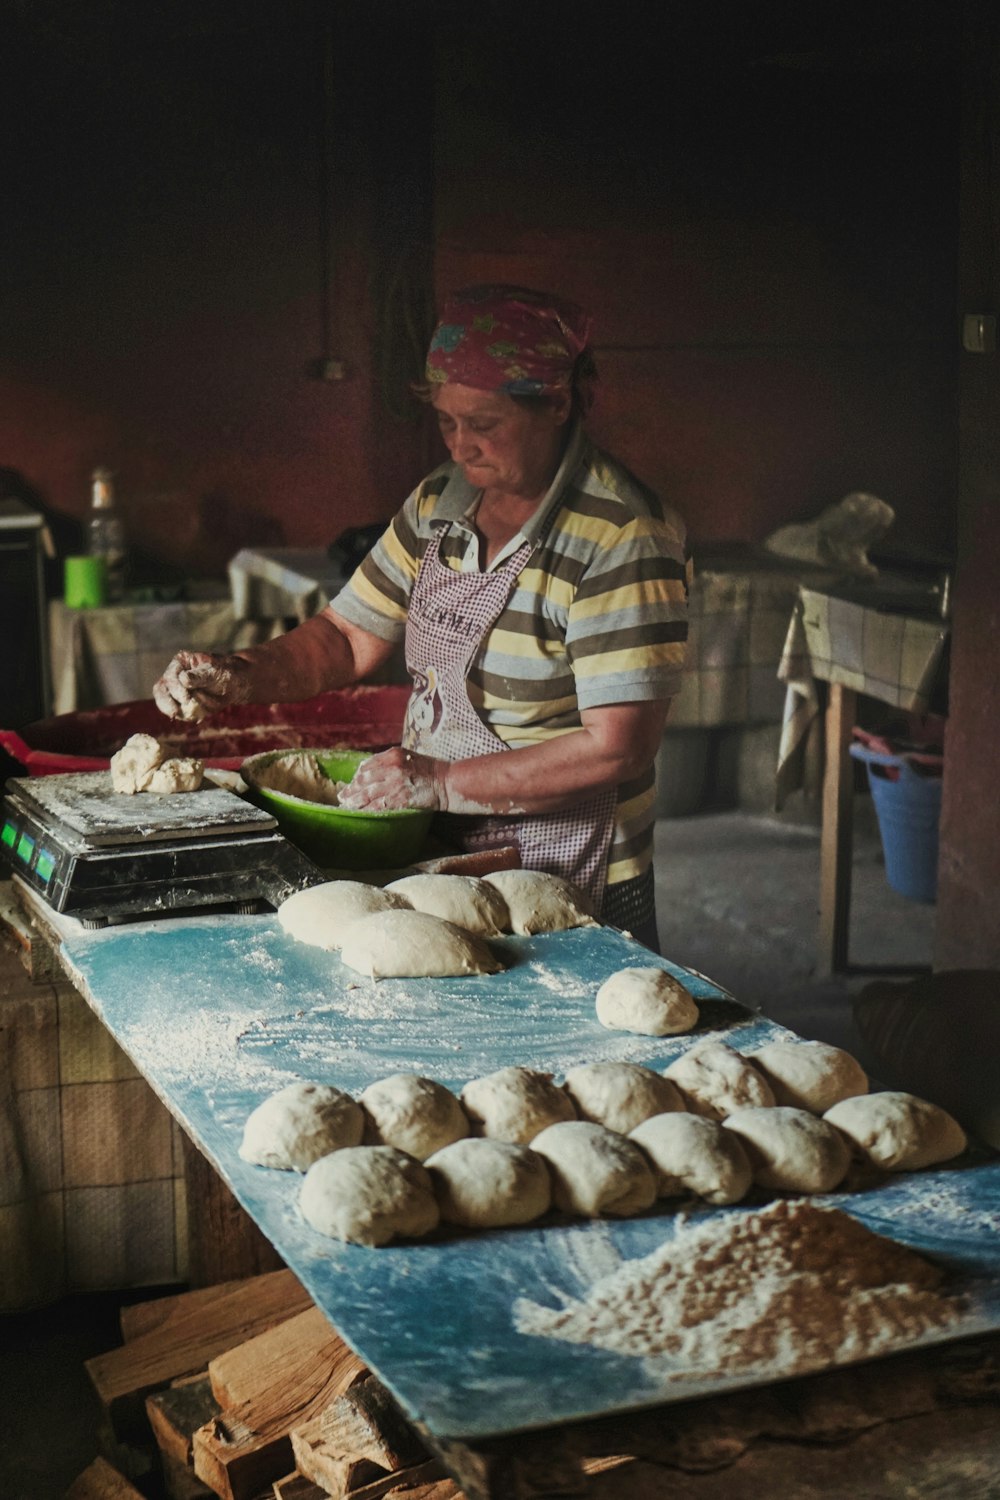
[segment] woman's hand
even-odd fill
[[[356,810],[419,809],[447,810],[445,777],[450,763],[405,750],[400,746],[370,757],[362,763],[349,784],[340,795],[339,806]]]
[[[157,706],[167,717],[189,721],[197,721],[229,705],[250,701],[249,663],[237,656],[182,651],[177,653],[153,688],[153,697]]]

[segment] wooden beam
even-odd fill
[[[817,976],[825,977],[846,971],[848,958],[852,853],[853,763],[849,754],[851,734],[856,718],[856,692],[831,682],[825,718],[825,761],[823,785],[820,872],[820,901]]]

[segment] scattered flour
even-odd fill
[[[520,1298],[512,1310],[518,1332],[596,1346],[642,1359],[668,1358],[671,1379],[724,1376],[746,1370],[790,1376],[823,1366],[870,1357],[943,1326],[959,1314],[958,1300],[938,1291],[944,1272],[915,1252],[871,1232],[839,1210],[816,1208],[807,1201],[780,1201],[763,1209],[680,1228],[675,1238],[650,1255],[630,1262],[591,1286],[586,1296],[557,1310]]]

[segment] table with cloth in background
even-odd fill
[[[818,972],[829,975],[847,970],[851,879],[853,770],[849,749],[857,715],[857,698],[862,695],[914,715],[943,711],[947,672],[948,623],[934,612],[929,590],[883,576],[875,583],[827,590],[801,586],[792,612],[778,674],[785,688],[785,705],[776,781],[778,806],[795,788],[811,784],[822,764],[822,823]],[[825,712],[821,714],[818,680],[829,684]]]

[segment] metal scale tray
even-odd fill
[[[320,882],[326,877],[310,860],[278,832],[274,817],[225,788],[210,786],[196,792],[160,796],[115,794],[108,772],[87,772],[42,778],[9,780],[1,807],[0,854],[14,873],[53,908],[95,928],[117,919],[180,914],[184,909],[217,906],[248,912],[278,905],[290,893]]]

